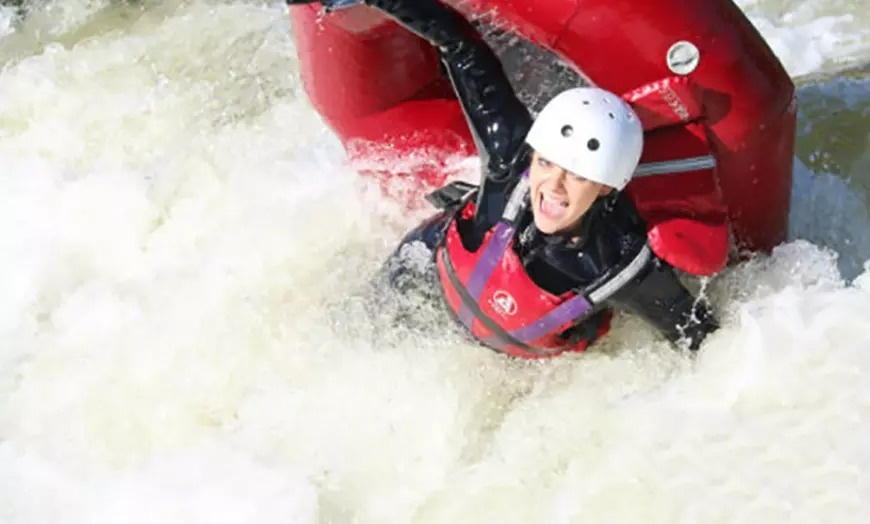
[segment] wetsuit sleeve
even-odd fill
[[[517,98],[498,58],[474,27],[458,12],[436,0],[365,0],[366,4],[381,11],[409,30],[431,43],[438,51],[470,126],[488,178],[504,181],[511,173],[511,163],[520,151],[533,119],[524,104]]]
[[[636,276],[607,300],[613,305],[624,308],[643,318],[661,331],[667,339],[676,344],[683,340],[687,341],[689,349],[697,350],[707,335],[718,329],[719,325],[708,303],[702,299],[697,299],[681,284],[670,265],[653,255]]]

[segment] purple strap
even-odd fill
[[[503,222],[499,222],[494,229],[493,233],[483,252],[471,272],[466,288],[473,301],[478,302],[482,291],[495,268],[501,260],[513,236],[515,228]],[[460,319],[467,327],[471,328],[474,316],[464,301],[459,314]]]
[[[510,333],[512,337],[524,343],[529,343],[553,331],[560,326],[585,314],[593,307],[583,295],[578,295],[561,304],[553,310],[534,322],[522,328],[516,330]]]
[[[473,300],[479,303],[479,296],[496,266],[502,259],[505,252],[515,233],[515,227],[501,219],[495,227],[489,242],[472,270],[467,283],[466,289]],[[512,192],[508,200],[505,211],[507,213],[509,208],[519,202],[524,197],[525,189],[519,189],[525,185],[520,183]],[[460,320],[470,329],[473,321],[474,315],[463,301],[459,314]],[[522,181],[529,177],[529,168],[521,174]]]

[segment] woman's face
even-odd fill
[[[535,152],[532,158],[529,175],[531,203],[535,225],[542,233],[549,234],[567,232],[575,228],[596,199],[610,192],[612,188],[603,184],[585,179],[581,175],[570,172],[551,162]]]

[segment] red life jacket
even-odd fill
[[[436,250],[436,265],[446,301],[453,313],[475,338],[488,347],[515,357],[528,358],[554,357],[566,351],[584,351],[590,343],[588,339],[577,340],[565,336],[567,331],[589,317],[595,310],[595,305],[610,296],[639,271],[652,255],[648,245],[625,267],[615,269],[607,279],[579,292],[572,291],[556,296],[539,287],[529,277],[513,247],[516,231],[516,221],[520,214],[528,188],[528,179],[524,176],[513,192],[501,220],[486,234],[480,247],[474,252],[466,250],[457,228],[457,217],[449,223],[441,244]],[[468,201],[456,216],[468,218],[474,213],[474,202]],[[601,336],[609,331],[609,313],[597,328],[597,335]]]

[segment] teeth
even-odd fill
[[[563,207],[567,207],[568,203],[554,198],[546,195],[544,195],[544,199],[548,204],[553,205],[558,205]]]

